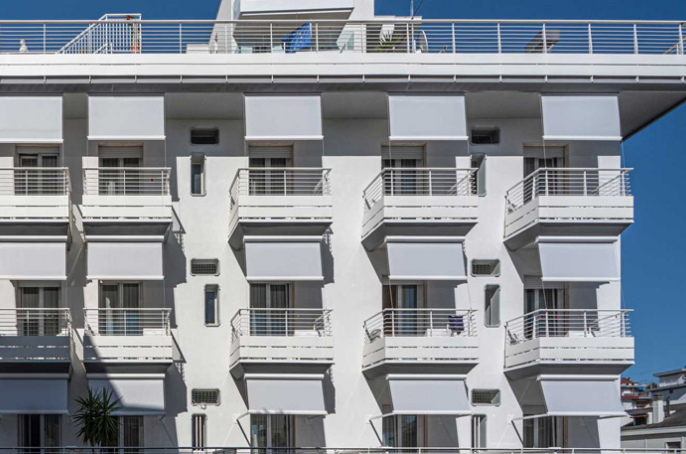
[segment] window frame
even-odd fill
[[[191,178],[189,192],[191,196],[196,197],[203,197],[207,194],[206,187],[206,176],[205,155],[200,153],[192,153],[190,157],[190,176]],[[195,166],[200,166],[200,192],[194,192],[193,170]]]
[[[192,413],[191,416],[191,446],[194,451],[196,451],[206,447],[207,443],[207,415],[204,413]],[[198,428],[196,425],[197,421],[201,421],[202,427]],[[203,440],[197,440],[195,436],[199,433]],[[202,441],[202,443],[198,444],[197,441]]]
[[[502,287],[498,284],[486,284],[484,287],[484,326],[487,328],[498,328],[502,325],[501,314],[501,307],[500,294],[502,294]],[[492,301],[497,291],[499,294],[497,300],[497,323],[493,323],[493,308]],[[490,299],[488,296],[491,289],[493,289],[493,293]]]
[[[488,439],[487,422],[488,418],[486,414],[473,414],[471,418],[470,424],[471,432],[471,445],[472,449],[486,449],[488,443]],[[478,420],[478,424],[474,423]],[[476,433],[478,429],[478,434]]]
[[[42,451],[56,448],[62,445],[63,437],[63,426],[62,415],[49,413],[36,415],[37,414],[19,413],[17,417],[16,431],[17,435],[17,448],[28,448],[27,451],[31,449],[41,450]],[[40,447],[25,446],[21,446],[22,442],[21,440],[22,430],[27,430],[22,428],[23,423],[19,419],[27,416],[39,416],[39,428],[38,428],[40,440]],[[58,437],[59,438],[56,446],[46,446],[46,432],[47,426],[45,420],[45,416],[53,416],[57,417]]]
[[[470,128],[470,145],[479,146],[491,146],[500,145],[501,141],[501,131],[499,127],[495,126],[477,126]],[[488,134],[494,141],[486,143],[482,143],[474,142],[474,135],[485,135]]]
[[[220,286],[217,284],[205,284],[203,292],[203,303],[204,325],[207,327],[219,327],[221,323],[220,320],[220,311],[219,307],[220,301]],[[208,323],[207,314],[207,297],[208,291],[214,291],[214,323]]]
[[[190,145],[195,146],[219,146],[221,139],[220,127],[191,127],[189,134],[189,141]],[[193,143],[194,132],[201,132],[199,131],[206,132],[211,131],[213,134],[216,130],[216,143]]]

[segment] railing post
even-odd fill
[[[430,311],[429,314],[430,327],[431,337],[435,336],[434,335],[433,320],[433,311]]]
[[[588,42],[589,54],[593,54],[593,48],[592,29],[592,25],[590,22],[588,25]]]
[[[46,48],[46,41],[47,25],[45,22],[43,25],[43,53],[45,54],[47,53]]]
[[[549,314],[546,310],[546,312],[544,312],[545,316],[545,329],[546,337],[550,337],[549,326]]]
[[[678,30],[679,38],[679,42],[677,48],[677,53],[681,55],[684,55],[684,51],[683,32],[683,25],[679,23]]]
[[[549,194],[549,172],[547,171],[545,171],[545,195],[548,196]]]
[[[637,25],[636,22],[633,26],[633,30],[634,48],[634,52],[635,54],[639,54],[639,46],[637,29]]]
[[[182,23],[179,23],[179,54],[181,54],[183,53],[182,34]]]
[[[315,23],[315,51],[318,52],[319,52],[319,42],[318,23]]]
[[[583,321],[584,337],[586,337],[590,331],[588,328],[587,313],[588,312],[584,310],[583,315]]]
[[[622,170],[620,172],[620,179],[621,191],[620,195],[622,196],[626,196],[626,187],[625,185],[626,171]]]
[[[498,53],[501,54],[502,52],[502,48],[501,29],[501,24],[499,23],[497,23],[497,39]]]
[[[407,52],[408,54],[411,53],[411,43],[410,28],[410,24],[408,23],[406,24],[406,28]]]
[[[583,195],[586,196],[587,196],[588,192],[587,187],[587,171],[585,170],[583,170]]]
[[[390,174],[390,178],[391,194],[389,195],[393,196],[394,195],[395,177],[395,172],[392,168],[389,172]],[[383,177],[382,180],[383,182]]]
[[[622,311],[620,311],[621,323],[621,331],[620,336],[622,337],[626,337],[626,320],[625,316],[626,314]]]
[[[547,37],[546,26],[545,21],[542,25],[542,35],[543,45],[543,49],[542,53],[547,54]]]
[[[272,53],[274,48],[273,41],[273,23],[270,22],[270,53]]]
[[[390,311],[391,317],[391,336],[394,337],[395,335],[395,311]]]
[[[454,55],[456,52],[456,39],[455,24],[453,21],[452,26],[452,49]]]
[[[432,170],[430,169],[428,170],[429,186],[429,195],[431,196],[433,195],[432,188]]]

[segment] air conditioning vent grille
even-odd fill
[[[488,390],[486,389],[474,389],[472,392],[472,405],[500,405],[500,391],[497,389]]]
[[[472,260],[472,275],[477,276],[500,276],[500,264],[499,260]]]
[[[220,394],[218,389],[192,389],[192,405],[219,405],[220,401],[219,398]]]
[[[219,275],[219,262],[217,259],[207,260],[201,260],[195,259],[191,261],[191,275]]]
[[[196,129],[191,129],[191,144],[196,145],[215,145],[219,143],[219,130],[215,128],[200,128]]]
[[[500,132],[498,129],[484,128],[477,128],[471,130],[471,143],[475,145],[492,145],[500,143]]]

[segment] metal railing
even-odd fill
[[[91,336],[167,336],[171,335],[170,320],[171,309],[126,308],[124,309],[84,309],[84,313],[86,333]]]
[[[217,447],[207,446],[185,447],[154,447],[118,446],[107,448],[106,452],[114,454],[193,454],[197,453],[210,454],[365,454],[475,454],[483,453],[504,454],[597,454],[602,449],[598,448],[483,448],[459,447],[404,447],[400,448],[386,447],[353,448],[325,447],[275,447],[271,448],[257,447]],[[0,448],[0,454],[77,454],[82,452],[91,453],[98,452],[98,449],[87,446],[71,446],[67,447],[6,447]],[[685,454],[686,449],[651,448],[620,448],[616,449],[602,448],[603,453],[614,454]]]
[[[331,321],[331,310],[325,309],[302,309],[298,308],[286,309],[252,309],[240,309],[231,320],[232,332],[232,341],[242,336],[265,336],[288,337],[329,337],[333,335]]]
[[[632,337],[629,320],[629,310],[591,310],[581,309],[547,310],[534,311],[509,321],[505,323],[507,345],[514,345],[538,338],[560,337],[573,338],[615,338]]]
[[[509,214],[539,196],[577,196],[592,197],[597,196],[622,197],[631,195],[629,173],[632,169],[627,168],[613,169],[583,168],[540,168],[529,175],[506,192],[506,205]]]
[[[326,196],[331,195],[330,175],[331,169],[313,168],[244,168],[238,170],[230,189],[232,207],[236,204],[241,195],[260,196]]]
[[[121,15],[109,15],[98,21],[0,21],[0,54],[92,54],[115,53],[140,54],[174,54],[195,53],[218,54],[288,54],[322,52],[336,53],[413,54],[607,54],[684,55],[684,23],[676,21],[557,21],[521,20],[368,20],[267,21],[253,20],[225,21],[195,20],[179,21],[157,20],[130,20]]]
[[[84,195],[115,196],[134,196],[139,195],[146,196],[169,195],[170,191],[169,181],[170,173],[170,168],[138,168],[85,168],[83,172],[83,183]]]
[[[365,344],[384,337],[452,337],[461,336],[472,337],[477,336],[477,329],[474,310],[436,309],[386,309],[365,320],[364,325]]]
[[[70,191],[69,173],[67,168],[35,168],[0,168],[0,196],[13,195],[30,196],[34,195],[38,196],[55,195],[68,195]]]
[[[24,337],[43,336],[70,336],[71,332],[71,321],[69,309],[65,308],[48,309],[34,308],[20,308],[16,309],[0,309],[0,337],[5,336],[20,336]]]
[[[363,193],[366,211],[385,196],[472,196],[477,194],[475,174],[476,169],[432,168],[388,168],[381,171],[365,189]]]

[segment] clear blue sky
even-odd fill
[[[635,379],[652,379],[652,373],[686,366],[686,299],[680,288],[686,269],[682,257],[686,257],[686,242],[682,236],[686,219],[686,209],[681,182],[686,168],[686,107],[682,107],[627,141],[624,146],[625,166],[634,168],[632,184],[636,200],[636,223],[623,234],[623,306],[635,309],[632,319],[633,331],[637,338],[637,364],[626,373]],[[686,20],[686,0],[581,0],[551,2],[547,0],[424,0],[419,14],[428,18],[557,19],[605,19]],[[106,13],[142,13],[146,19],[214,19],[220,0],[3,0],[0,19],[96,19]],[[409,14],[411,0],[376,0],[376,14]],[[416,6],[423,0],[415,0]]]

